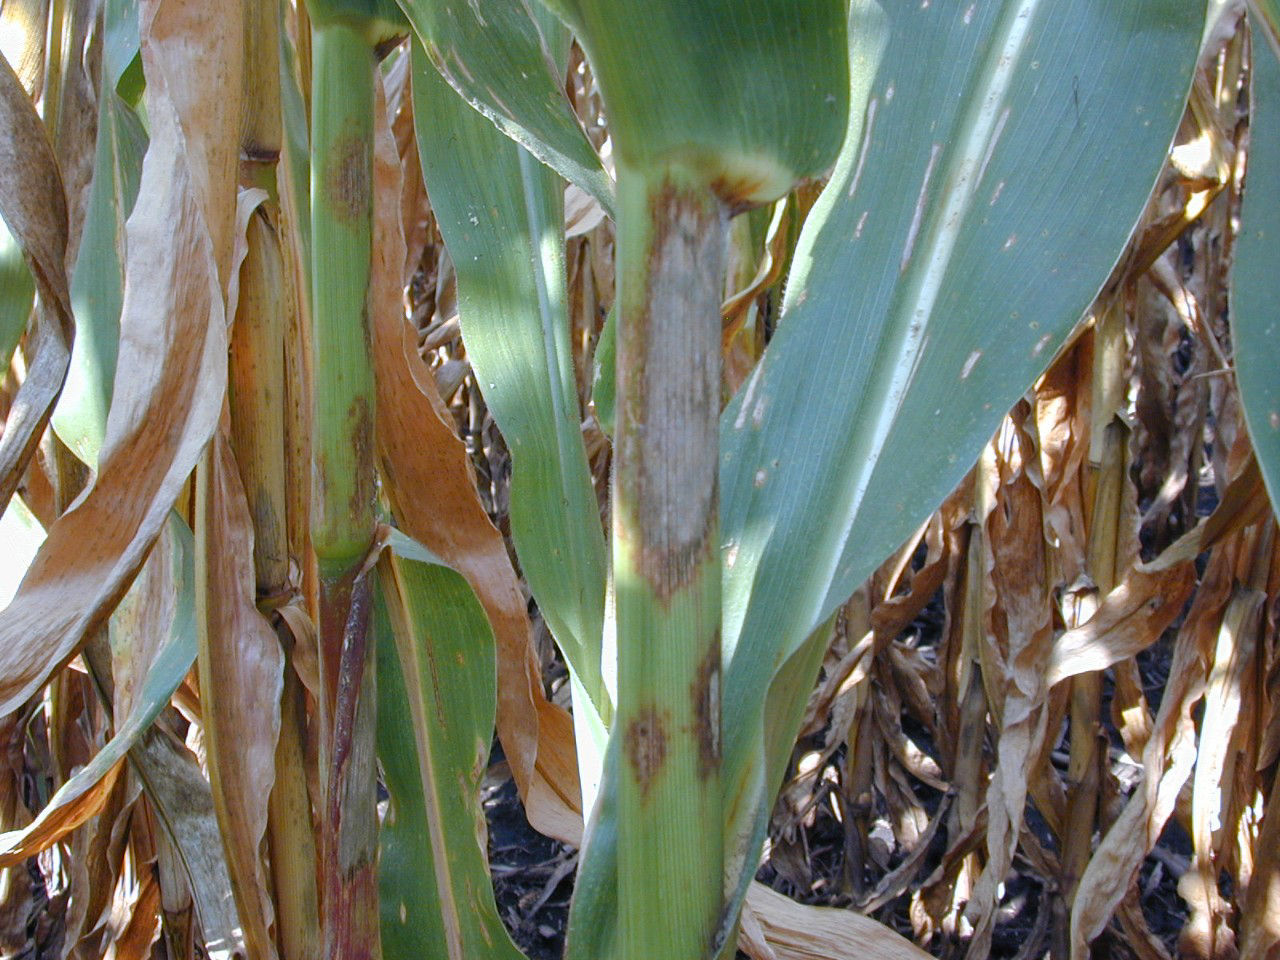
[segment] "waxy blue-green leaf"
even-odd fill
[[[772,788],[761,773],[763,693],[772,675],[961,479],[1008,409],[1042,371],[1103,284],[1144,206],[1182,113],[1204,23],[1205,5],[1176,0],[1098,4],[1080,0],[1008,0],[998,3],[881,4],[853,0],[854,85],[869,84],[831,180],[800,238],[778,331],[759,368],[723,416],[721,433],[725,632],[724,716],[727,805],[732,820],[727,849],[748,860],[759,847]],[[873,41],[877,23],[887,29],[887,46],[879,51]]]
[[[414,113],[424,177],[434,212],[457,273],[461,330],[476,380],[512,454],[510,525],[525,577],[545,619],[595,703],[605,699],[599,670],[605,586],[605,543],[583,443],[569,332],[563,245],[563,191],[561,179],[464,104],[431,67],[415,41],[413,83]]]
[[[1260,34],[1270,45],[1275,56],[1280,58],[1280,0],[1248,0],[1248,6],[1250,14],[1250,22],[1255,32],[1255,37]]]
[[[113,84],[105,89],[99,103],[99,122],[93,174],[83,234],[71,283],[71,295],[76,323],[76,334],[66,383],[51,422],[60,439],[85,463],[94,467],[104,435],[111,398],[118,350],[120,312],[123,300],[125,223],[136,199],[147,138],[137,114],[116,94]],[[110,67],[104,59],[104,73]]]
[[[839,0],[631,0],[550,0],[550,4],[570,25],[586,53],[602,93],[621,181],[624,167],[648,173],[676,164],[736,210],[780,198],[799,182],[825,174],[838,148],[848,106],[849,83],[844,55],[847,3]]]
[[[93,174],[82,235],[70,288],[77,329],[65,385],[51,421],[60,439],[86,464],[96,467],[112,393],[118,346],[120,312],[123,298],[125,224],[136,199],[147,138],[142,121],[132,105],[118,91],[127,75],[132,76],[136,64],[140,77],[138,0],[107,0],[104,6],[105,34]],[[139,91],[130,90],[137,104]]]
[[[560,174],[592,195],[608,211],[613,211],[613,185],[579,123],[564,90],[564,66],[560,52],[563,46],[559,24],[534,0],[487,0],[482,4],[457,0],[447,3],[436,0],[399,0],[431,63],[457,93],[507,135]]]
[[[390,799],[380,838],[379,875],[382,951],[386,960],[519,960],[522,956],[509,937],[498,914],[489,877],[480,791],[493,737],[496,707],[496,647],[486,614],[465,579],[412,540],[395,531],[379,563],[371,639],[377,644],[378,750]]]
[[[1237,240],[1231,299],[1236,376],[1246,421],[1273,506],[1280,504],[1280,380],[1276,375],[1276,360],[1280,355],[1280,258],[1277,254],[1277,243],[1280,239],[1280,199],[1275,188],[1280,182],[1280,60],[1275,50],[1261,39],[1262,30],[1254,29],[1249,158],[1239,236]],[[1258,0],[1258,6],[1271,5],[1273,14],[1280,13],[1274,0]]]

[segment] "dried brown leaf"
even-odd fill
[[[758,942],[741,940],[739,945],[755,960],[829,960],[833,957],[855,956],[869,960],[926,960],[930,955],[894,931],[869,917],[848,910],[802,905],[758,882],[752,882],[743,910],[765,935],[768,950],[761,949]]]
[[[1178,633],[1167,685],[1142,757],[1143,779],[1095,850],[1079,882],[1069,924],[1071,960],[1084,960],[1088,955],[1088,944],[1103,930],[1132,883],[1144,857],[1154,847],[1196,760],[1196,730],[1192,712],[1202,697],[1223,611],[1231,594],[1237,550],[1232,540],[1215,547],[1190,611]]]
[[[983,960],[989,953],[1000,889],[1013,862],[1022,824],[1028,785],[1027,770],[1040,749],[1046,732],[1044,661],[1053,644],[1053,572],[1046,544],[1049,524],[1036,421],[1025,404],[1011,414],[1010,429],[1003,431],[994,449],[998,475],[991,510],[983,520],[985,581],[991,586],[991,605],[983,611],[982,680],[999,729],[995,767],[985,793],[988,815],[987,862],[976,883],[965,913],[974,926],[967,955],[970,960]]]
[[[232,885],[247,944],[254,958],[274,958],[273,905],[260,851],[267,824],[267,806],[275,778],[275,754],[280,725],[280,703],[284,658],[274,631],[256,607],[252,522],[237,468],[222,431],[216,432],[201,468],[209,473],[199,481],[204,493],[197,498],[196,581],[197,615],[206,636],[199,658],[204,728],[210,778]]]
[[[213,8],[203,3],[147,0],[139,11],[151,138],[136,206],[127,226],[128,252],[116,385],[96,481],[54,525],[10,605],[0,615],[0,715],[12,711],[74,655],[90,631],[101,625],[135,576],[215,426],[226,385],[225,286],[232,258],[239,101],[225,90],[238,89],[241,53],[238,2]]]
[[[1105,597],[1092,617],[1082,625],[1061,635],[1055,643],[1048,663],[1046,682],[1051,686],[1077,675],[1101,670],[1150,646],[1177,617],[1196,584],[1195,570],[1189,564],[1152,573],[1136,568],[1112,591]]]
[[[40,307],[26,347],[27,373],[7,413],[0,445],[0,514],[6,508],[32,458],[65,379],[74,329],[65,265],[68,241],[68,214],[62,177],[45,128],[16,74],[5,59],[0,56],[0,128],[6,132],[0,139],[0,214],[20,247],[36,284]]]
[[[220,839],[211,791],[192,753],[157,726],[149,730],[131,756],[166,839],[157,838],[157,847],[166,853],[160,857],[162,904],[166,911],[182,912],[189,906],[195,909],[209,960],[249,960]],[[164,871],[171,866],[179,875],[166,884]]]
[[[143,874],[129,920],[113,942],[104,960],[147,960],[151,955],[151,946],[160,930],[160,909],[161,891],[154,870],[146,869]]]
[[[112,647],[111,677],[115,735],[96,752],[78,759],[76,772],[61,785],[38,815],[21,829],[0,835],[0,863],[16,863],[52,845],[99,813],[116,791],[117,780],[123,770],[125,755],[143,733],[141,699],[146,677],[163,644],[171,637],[175,618],[177,586],[173,575],[175,545],[171,530],[164,528],[134,584],[118,606],[111,628],[121,640]],[[66,732],[76,735],[82,727],[78,715]],[[83,677],[71,675],[76,686],[82,686]],[[88,923],[96,925],[98,917],[89,916]]]

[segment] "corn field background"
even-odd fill
[[[0,349],[7,364],[0,401],[0,958],[722,958],[1273,960],[1280,955],[1280,548],[1271,497],[1280,476],[1280,405],[1274,377],[1280,292],[1280,12],[1274,3],[1118,3],[1103,14],[1082,0],[931,3],[751,0],[400,1],[2,0],[0,11]]]

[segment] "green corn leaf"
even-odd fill
[[[379,561],[372,636],[377,645],[378,751],[391,801],[380,837],[380,878],[382,954],[389,960],[518,960],[523,956],[511,941],[498,914],[487,869],[485,828],[479,795],[494,730],[497,694],[495,641],[484,610],[464,578],[400,532],[392,532],[389,549]]]
[[[616,400],[616,336],[617,314],[615,305],[607,315],[599,336],[593,358],[593,374],[592,397],[597,419],[605,433],[612,438],[614,432],[616,412],[615,406]]]
[[[1098,5],[1078,0],[1012,0],[989,4],[885,4],[856,0],[850,9],[856,113],[831,182],[808,219],[798,246],[779,329],[760,366],[721,420],[726,665],[724,708],[726,795],[731,823],[727,845],[744,878],[761,841],[771,790],[762,773],[764,691],[781,665],[962,478],[1004,414],[1044,368],[1104,282],[1143,207],[1182,113],[1204,21],[1204,5],[1175,0]],[[874,40],[879,28],[888,31],[883,51]],[[919,64],[952,66],[921,72]]]
[[[113,386],[119,339],[119,319],[123,300],[125,223],[137,196],[147,138],[138,116],[111,87],[105,89],[99,104],[99,133],[95,150],[94,170],[83,233],[71,282],[71,295],[76,323],[76,333],[67,379],[52,420],[55,431],[66,445],[86,464],[96,467],[98,452],[103,439]]]
[[[838,149],[848,107],[849,88],[845,52],[845,3],[841,0],[813,0],[799,5],[789,0],[562,0],[555,6],[575,31],[586,52],[602,91],[619,164],[646,171],[675,162],[691,170],[734,208],[770,201],[788,192],[796,182],[824,173]]]
[[[0,379],[6,375],[15,349],[26,327],[34,303],[35,285],[20,248],[4,224],[0,221],[0,365]]]
[[[1250,22],[1255,32],[1256,37],[1259,33],[1269,43],[1275,56],[1280,57],[1280,2],[1276,0],[1247,0],[1250,13]]]
[[[589,193],[610,213],[613,209],[613,186],[576,117],[564,91],[563,58],[564,40],[557,23],[537,4],[522,0],[488,0],[483,4],[463,2],[441,3],[436,0],[400,0],[431,64],[462,97],[503,132],[564,177]]]
[[[307,10],[313,25],[319,28],[338,23],[342,23],[360,32],[368,43],[376,46],[404,34],[404,18],[395,0],[309,0]]]
[[[1245,417],[1273,506],[1280,504],[1280,385],[1275,374],[1275,359],[1280,353],[1280,260],[1275,251],[1280,235],[1280,202],[1274,186],[1280,182],[1280,60],[1276,51],[1260,38],[1261,30],[1254,31],[1249,160],[1234,267],[1231,298],[1236,376]],[[1272,13],[1277,5],[1271,1]]]
[[[478,384],[510,450],[513,461],[510,508],[512,532],[525,576],[546,620],[600,712],[609,712],[599,668],[605,585],[605,545],[584,448],[569,337],[563,254],[562,181],[464,104],[431,67],[415,41],[413,85],[415,120],[424,176],[436,218],[455,265],[462,333]]]

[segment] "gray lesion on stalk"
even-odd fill
[[[620,386],[619,395],[627,398],[621,414],[632,422],[620,428],[620,456],[636,465],[634,487],[628,500],[634,505],[636,527],[643,539],[638,551],[639,570],[661,598],[687,585],[709,554],[717,510],[718,426],[720,379],[720,299],[726,259],[727,209],[712,197],[665,187],[652,194],[650,211],[652,236],[642,310],[623,328],[620,350],[626,355],[619,367]]]

